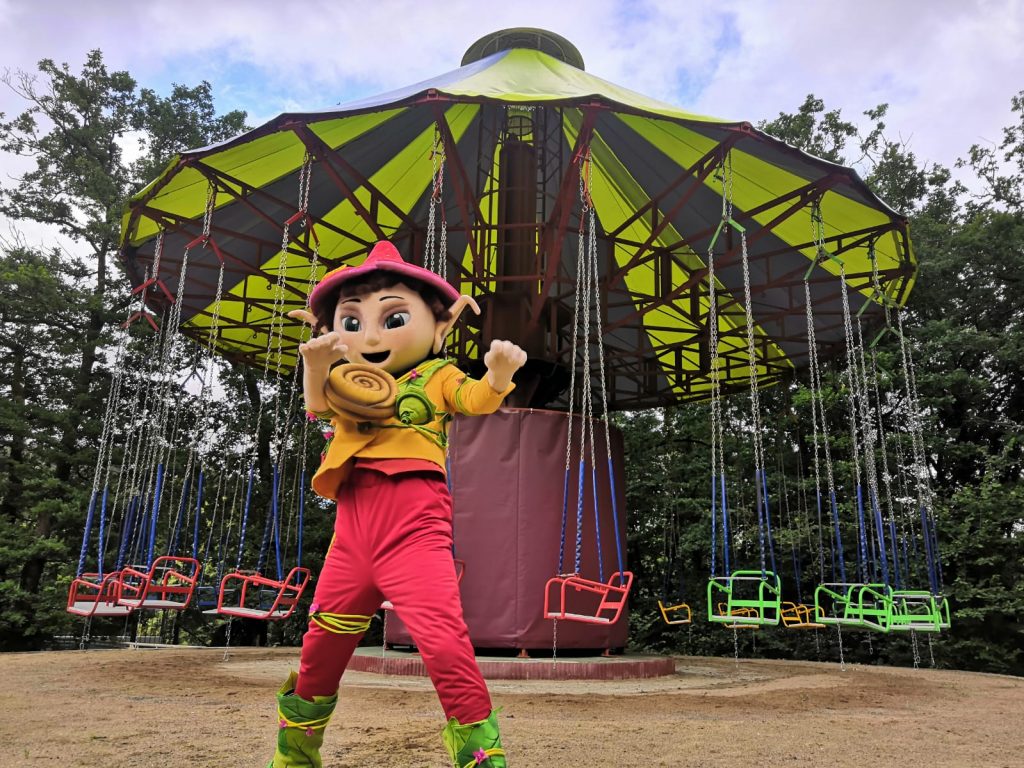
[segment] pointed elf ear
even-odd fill
[[[310,311],[302,309],[288,311],[287,317],[298,320],[310,326],[312,335],[317,335],[325,333],[327,329],[323,327],[318,327],[318,321],[315,315]]]
[[[449,320],[438,322],[435,333],[433,348],[433,354],[439,354],[444,347],[446,337],[447,337],[463,312],[467,307],[471,308],[475,314],[480,315],[481,311],[476,301],[471,297],[467,295],[462,295],[453,303],[449,309],[451,316]]]

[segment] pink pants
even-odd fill
[[[313,606],[322,613],[374,615],[384,599],[389,600],[410,632],[422,656],[445,713],[464,724],[484,720],[493,709],[487,689],[477,665],[463,616],[452,551],[452,507],[449,493],[441,473],[418,472],[389,475],[374,470],[357,468],[339,492],[333,544],[327,555],[315,592]],[[332,633],[311,622],[303,640],[296,694],[305,699],[334,694],[361,635]]]

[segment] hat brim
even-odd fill
[[[460,296],[459,292],[449,283],[434,272],[406,262],[394,262],[378,260],[374,263],[340,269],[328,274],[312,291],[309,298],[310,308],[317,313],[323,300],[337,287],[352,280],[376,271],[384,271],[411,278],[430,286],[436,290],[447,307],[454,303]]]

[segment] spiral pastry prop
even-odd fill
[[[396,381],[387,371],[364,364],[350,363],[335,367],[331,372],[325,387],[324,394],[332,410],[341,415],[349,416],[359,420],[385,420],[395,415],[395,402],[397,391]]]

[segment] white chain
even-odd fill
[[[447,229],[443,201],[445,160],[445,148],[439,132],[435,125],[435,134],[431,155],[432,171],[424,263],[426,268],[447,280]],[[440,208],[440,238],[437,237],[437,214]]]
[[[711,467],[712,483],[718,483],[724,474],[723,427],[722,429],[719,341],[717,295],[713,243],[708,247],[707,260],[709,351],[709,364],[711,399]],[[726,222],[731,203],[727,201],[727,186],[723,177],[722,206],[722,220]],[[723,525],[723,552],[727,551],[726,532]],[[717,515],[717,510],[711,509],[712,516]],[[716,576],[714,567],[710,576]]]
[[[753,441],[756,483],[761,486],[764,469],[764,457],[757,371],[757,359],[755,343],[747,241],[745,232],[741,232],[741,252],[744,287],[744,296],[747,330],[747,347],[753,434]],[[764,536],[763,531],[759,537],[761,567],[762,571],[766,571]],[[759,494],[763,492],[761,488],[756,488],[754,493]],[[763,524],[759,518],[759,529]],[[763,501],[767,505],[767,498]]]

